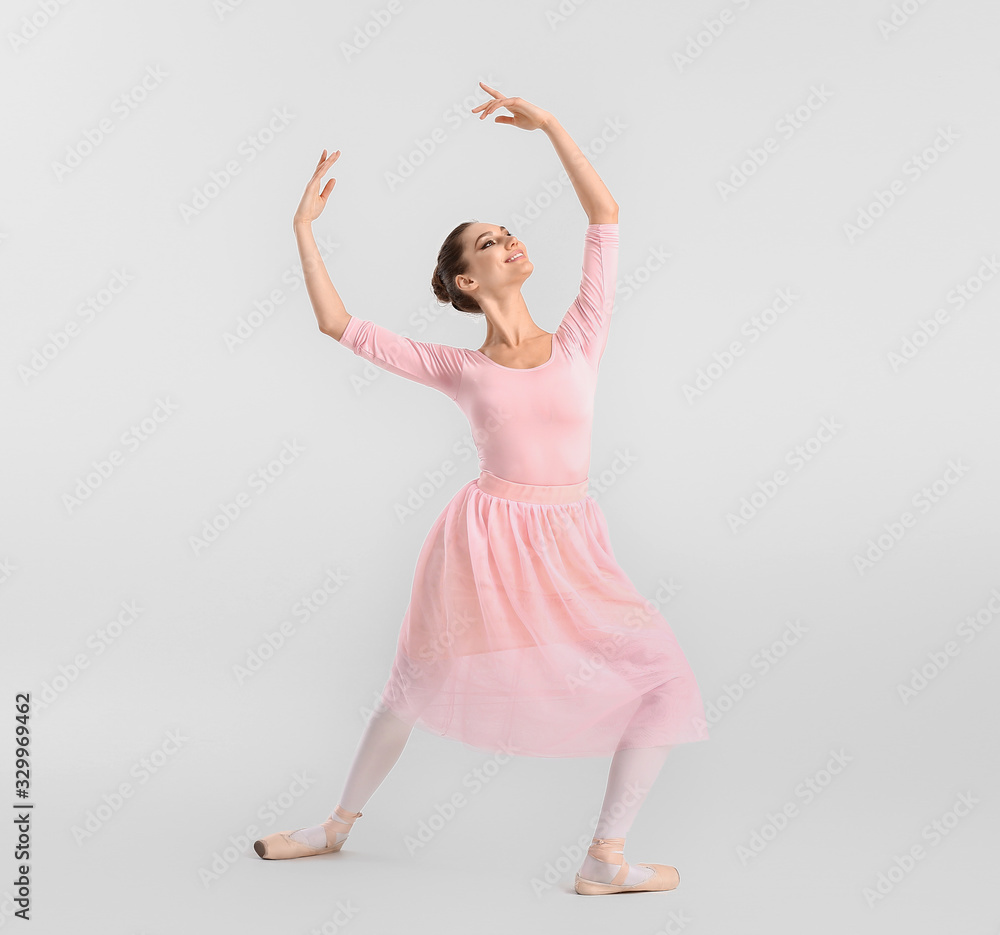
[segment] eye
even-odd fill
[[[487,245],[496,242],[491,238],[482,244],[481,249],[485,249]],[[502,231],[509,236],[509,232],[506,228],[502,227],[501,228]]]

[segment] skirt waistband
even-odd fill
[[[589,479],[571,485],[530,485],[517,483],[500,477],[482,469],[476,483],[483,491],[497,497],[533,503],[563,504],[577,501],[587,496]]]

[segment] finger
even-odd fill
[[[482,103],[473,109],[472,112],[478,111],[484,108],[492,106],[498,102],[494,100],[492,101],[487,101]]]
[[[341,151],[338,150],[322,160],[318,166],[314,175],[321,176],[339,157]]]
[[[484,117],[491,115],[496,109],[505,105],[504,101],[494,101],[491,105],[482,115]]]
[[[489,93],[496,97],[502,96],[499,92],[492,88],[486,85],[481,81],[478,83]]]

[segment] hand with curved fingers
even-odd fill
[[[321,192],[320,183],[323,176],[339,157],[341,152],[337,151],[327,156],[327,149],[324,149],[313,175],[306,187],[293,219],[293,224],[302,223],[310,223],[321,214],[326,204],[328,197],[336,182],[336,178],[331,178]]]
[[[498,91],[486,85],[480,80],[479,85],[495,98],[491,101],[488,101],[472,109],[473,114],[481,110],[480,119],[483,119],[501,106],[507,108],[514,116],[499,115],[495,119],[495,123],[502,123],[512,125],[525,130],[544,128],[547,122],[552,119],[552,115],[548,112],[519,97],[505,97]]]

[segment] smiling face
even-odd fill
[[[480,295],[502,295],[513,287],[519,289],[533,269],[524,245],[503,226],[477,222],[469,225],[463,232],[464,252],[467,262],[466,272],[455,278],[459,288],[470,292],[473,297]]]

